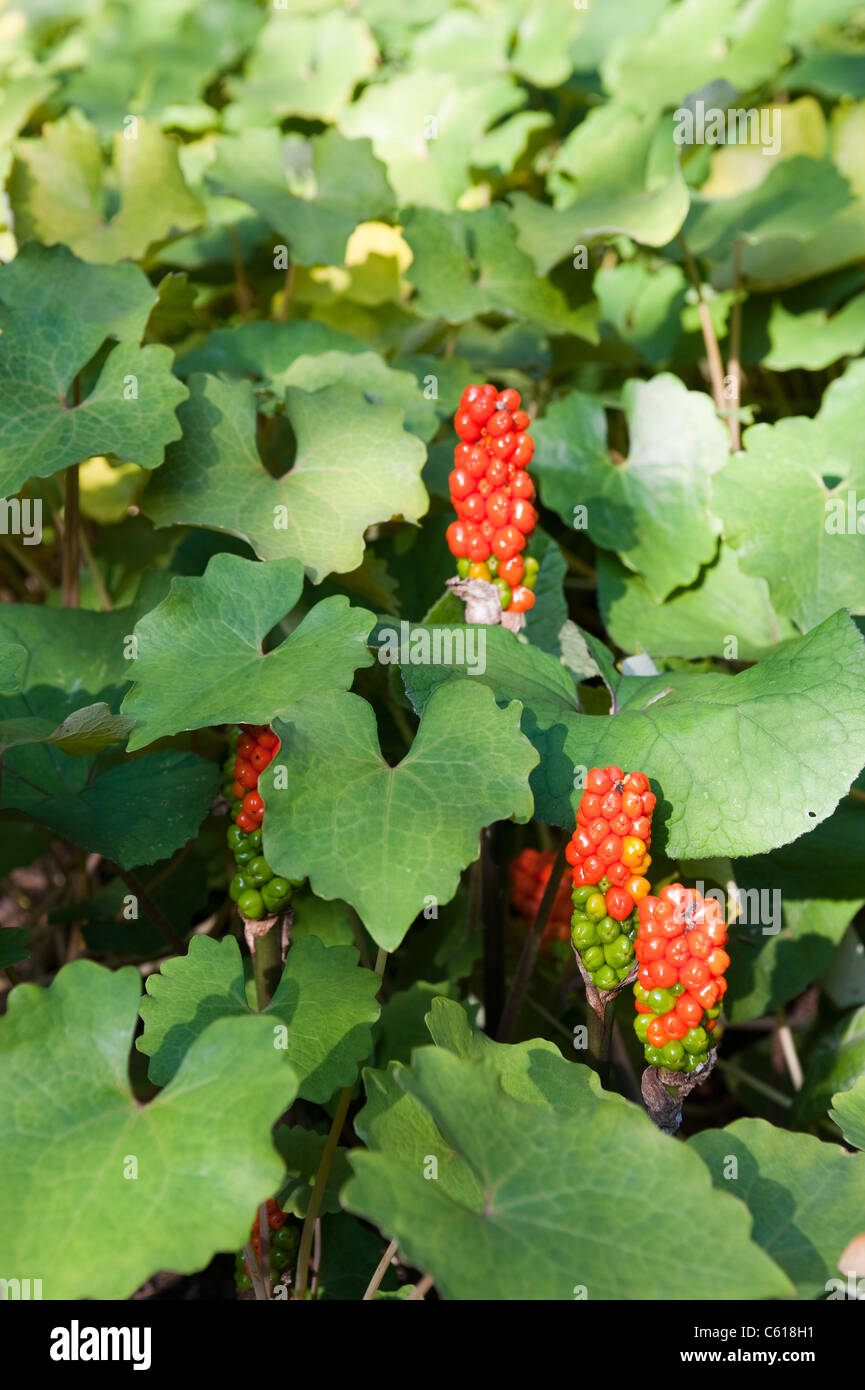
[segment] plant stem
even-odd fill
[[[734,391],[729,404],[738,413],[741,394],[741,340],[742,304],[739,295],[741,275],[741,241],[735,240],[732,247],[734,286],[736,297],[732,307],[730,333],[730,353],[727,366],[727,376],[732,382]],[[741,429],[738,414],[728,416],[732,452],[738,452],[741,447]]]
[[[503,884],[494,853],[495,837],[494,827],[490,826],[481,831],[483,948],[483,975],[485,1030],[488,1036],[496,1038],[502,1016],[504,997],[504,949],[502,920]]]
[[[138,878],[131,872],[114,863],[113,868],[126,884],[157,927],[178,953],[182,954],[185,950],[185,944],[173,925],[153,900]]]
[[[103,611],[111,611],[113,606],[101,572],[97,564],[84,527],[80,526],[78,532],[79,543],[100,600],[100,606]]]
[[[270,1230],[268,1217],[267,1202],[262,1202],[258,1208],[260,1251],[260,1268],[264,1287],[265,1299],[269,1301],[272,1299],[272,1292],[270,1276]]]
[[[259,1011],[265,1009],[271,1000],[280,980],[283,968],[281,948],[282,917],[278,916],[276,920],[269,930],[255,940],[255,950],[253,956],[253,972],[256,989],[257,1004]]]
[[[80,507],[79,465],[68,466],[65,472],[64,491],[65,495],[64,516],[64,526],[62,546],[62,584],[61,593],[63,606],[69,608],[78,608],[80,599]]]
[[[374,1297],[388,1268],[397,1252],[398,1242],[394,1239],[387,1247],[373,1274],[361,1301],[371,1301]]]
[[[598,1013],[590,1004],[587,1010],[587,1021],[589,1045],[589,1051],[596,1064],[596,1070],[603,1085],[606,1081],[609,1065],[609,1055],[612,1027],[612,1019],[605,1004]]]
[[[236,227],[232,224],[228,228],[228,234],[231,247],[232,258],[235,281],[235,296],[237,307],[243,321],[247,322],[249,318],[249,310],[252,297],[246,280]]]
[[[803,1074],[792,1033],[786,1018],[785,1010],[782,1006],[777,1012],[777,1034],[782,1053],[793,1088],[797,1091],[802,1090],[803,1080]]]
[[[293,294],[296,269],[295,261],[290,261],[286,272],[278,318],[279,321],[285,321],[289,318]]]
[[[243,1256],[250,1274],[256,1301],[266,1301],[268,1297],[264,1276],[255,1254],[252,1243],[248,1242],[243,1248]]]
[[[792,1099],[758,1078],[752,1076],[728,1061],[718,1059],[717,1064],[721,1072],[741,1082],[781,1106],[789,1109],[793,1104]]]
[[[408,1295],[408,1301],[423,1300],[434,1283],[432,1276],[425,1275],[417,1283],[411,1294]]]
[[[294,1298],[303,1301],[306,1296],[311,1251],[315,1224],[319,1215],[327,1181],[354,1090],[354,1082],[341,1091],[318,1169],[302,1231],[298,1259]]]
[[[524,943],[512,985],[505,1004],[497,1034],[498,1041],[505,1042],[509,1040],[519,1009],[524,991],[534,968],[543,935],[561,883],[565,864],[565,850],[570,837],[565,832],[561,838],[556,857],[533,923]]]
[[[857,788],[851,787],[846,794],[848,796],[865,804],[865,793]]]
[[[698,299],[698,310],[706,353],[713,396],[716,408],[720,414],[725,408],[722,359],[710,312],[702,292],[702,286],[698,270],[683,237],[680,232],[678,239],[687,272],[696,291]]]

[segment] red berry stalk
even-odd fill
[[[453,421],[461,443],[455,448],[455,467],[449,478],[451,498],[458,519],[447,528],[447,543],[456,560],[459,577],[491,581],[498,590],[502,611],[520,614],[535,605],[533,590],[538,571],[537,560],[522,554],[538,520],[532,501],[535,490],[527,469],[533,455],[534,442],[528,433],[529,415],[520,408],[520,394],[511,388],[499,393],[492,384],[467,386]]]
[[[268,1224],[272,1234],[270,1242],[270,1267],[271,1277],[282,1272],[292,1260],[296,1254],[299,1243],[299,1233],[296,1226],[289,1224],[289,1218],[281,1209],[275,1199],[271,1198],[267,1203]],[[249,1290],[252,1286],[250,1272],[241,1252],[237,1254],[235,1270],[235,1282],[240,1289]],[[257,1212],[250,1229],[250,1239],[257,1261],[261,1261],[261,1250],[259,1217]]]
[[[656,801],[644,772],[625,773],[617,766],[590,769],[577,814],[577,825],[565,855],[572,867],[574,912],[571,921],[571,940],[596,989],[607,992],[620,986],[633,968],[638,922],[635,906],[647,897],[651,886],[644,874],[650,865],[651,817]]]
[[[279,747],[279,738],[266,726],[242,725],[231,734],[232,751],[223,766],[224,777],[223,790],[232,803],[231,810],[232,822],[227,833],[227,841],[235,859],[237,870],[229,887],[229,893],[244,918],[254,920],[279,912],[288,906],[293,890],[302,880],[294,881],[275,875],[262,854],[262,826],[264,815],[264,805],[258,790],[259,776],[274,758]]]
[[[527,847],[508,865],[511,882],[511,902],[514,912],[523,919],[526,928],[530,929],[535,919],[548,882],[556,856],[555,850],[542,851]],[[542,937],[541,950],[546,956],[553,941],[565,942],[569,940],[571,927],[570,872],[566,871],[561,881]]]
[[[723,948],[728,938],[721,904],[677,883],[662,888],[659,896],[647,896],[639,902],[638,912],[640,924],[634,951],[640,967],[634,989],[637,1013],[634,1027],[650,1066],[692,1072],[705,1062],[727,985],[724,976],[731,959]]]

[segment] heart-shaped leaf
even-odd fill
[[[426,453],[422,443],[403,429],[401,410],[369,404],[359,391],[334,385],[312,394],[292,388],[286,392],[287,409],[297,441],[297,455],[292,470],[277,480],[264,470],[256,450],[254,395],[249,383],[224,381],[208,376],[192,376],[189,400],[178,414],[184,433],[145,495],[143,507],[158,526],[188,522],[224,530],[245,538],[262,559],[298,557],[315,583],[332,571],[347,572],[359,566],[364,554],[363,532],[369,525],[398,515],[415,522],[426,509],[429,500],[419,477]]]
[[[248,1237],[250,1212],[278,1188],[283,1167],[269,1137],[271,1125],[296,1095],[296,1080],[283,1052],[274,1049],[270,1023],[264,1019],[220,1019],[194,1042],[171,1086],[143,1108],[129,1090],[128,1065],[140,991],[139,971],[128,968],[113,973],[85,960],[63,967],[49,990],[25,984],[12,991],[7,1016],[0,1021],[0,1104],[10,1123],[0,1184],[0,1241],[9,1270],[38,1272],[49,1299],[124,1299],[158,1269],[193,1273],[206,1265],[218,1250],[238,1249]],[[40,1211],[41,1219],[22,1222],[21,1211]],[[65,1239],[58,1245],[55,1232],[62,1227]]]
[[[263,640],[296,604],[303,586],[303,567],[297,559],[276,560],[263,565],[223,552],[212,557],[202,577],[175,578],[168,596],[136,624],[137,654],[133,672],[136,683],[124,702],[124,710],[137,721],[129,749],[138,749],[170,733],[224,723],[268,723],[298,699],[317,690],[349,688],[356,669],[373,661],[365,645],[374,617],[364,610],[351,608],[343,596],[333,596],[314,606],[281,644],[265,654]]]
[[[489,691],[471,681],[461,681],[431,699],[412,746],[398,767],[390,767],[381,757],[373,708],[356,695],[331,693],[306,699],[273,726],[282,741],[278,755],[259,780],[267,810],[263,827],[265,856],[274,869],[290,878],[308,877],[317,896],[342,899],[354,906],[378,946],[395,950],[415,916],[433,901],[445,904],[455,893],[461,871],[479,855],[479,831],[490,822],[512,816],[520,822],[532,815],[528,776],[538,759],[519,729],[519,706],[498,709]]]
[[[291,946],[276,993],[266,1009],[256,1016],[247,1004],[242,960],[236,938],[227,935],[221,942],[199,935],[192,937],[186,955],[164,961],[160,973],[150,975],[146,981],[147,996],[140,1008],[145,1027],[136,1047],[150,1057],[149,1075],[154,1084],[165,1085],[176,1073],[194,1042],[216,1019],[232,1017],[266,1017],[270,1020],[271,1044],[286,1053],[298,1082],[298,1093],[309,1100],[324,1104],[338,1087],[350,1084],[356,1076],[358,1063],[370,1054],[373,1024],[380,1013],[375,997],[381,981],[370,971],[359,967],[356,948],[345,946],[326,947],[316,937],[306,936]]]

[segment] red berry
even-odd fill
[[[493,455],[485,477],[491,483],[493,487],[499,487],[506,483],[508,476],[508,466],[503,460]]]
[[[611,887],[606,894],[606,899],[607,914],[616,920],[623,921],[634,909],[634,899],[624,889],[617,887]]]
[[[520,408],[521,400],[519,393],[515,389],[509,388],[501,392],[495,402],[495,406],[497,410],[505,410],[512,413]]]
[[[464,557],[467,553],[467,546],[466,525],[461,521],[456,521],[449,525],[446,532],[446,539],[450,552],[457,557]]]
[[[475,481],[467,469],[457,468],[449,475],[449,485],[452,498],[461,500],[467,497],[474,491]]]
[[[486,426],[487,432],[492,439],[503,435],[512,429],[512,417],[507,409],[495,410],[495,412],[488,421]]]
[[[511,503],[510,518],[513,525],[524,534],[528,534],[532,532],[536,524],[537,514],[529,501],[525,499],[516,499]]]
[[[487,505],[482,495],[478,492],[474,492],[461,503],[462,515],[468,520],[477,523],[482,523],[487,514]]]
[[[508,523],[511,505],[510,499],[506,490],[502,488],[497,488],[489,496],[487,503],[487,515],[497,528],[505,527]]]
[[[481,428],[466,409],[458,412],[455,417],[454,424],[456,432],[463,441],[470,444],[475,443],[481,436]]]
[[[492,547],[494,554],[501,560],[509,560],[525,547],[525,535],[514,526],[509,524],[496,531],[493,538]]]
[[[499,565],[498,575],[505,579],[512,589],[518,586],[523,578],[524,570],[524,565],[523,561],[519,555],[515,555],[510,559]]]
[[[512,412],[513,426],[514,430],[521,432],[528,428],[530,422],[530,418],[528,414],[525,410],[519,409]]]

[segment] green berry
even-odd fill
[[[257,920],[265,916],[265,907],[261,894],[253,888],[242,893],[237,901],[238,909],[246,919]]]
[[[647,1031],[651,1016],[646,1014],[638,1014],[634,1021],[634,1030],[638,1039],[641,1044],[646,1044],[647,1038]]]
[[[242,895],[255,887],[254,883],[244,874],[239,873],[234,875],[229,885],[229,896],[233,902],[238,902]]]
[[[243,847],[246,842],[246,836],[239,826],[232,824],[228,829],[226,836],[227,843],[230,850],[234,853],[239,849]]]
[[[585,904],[585,911],[587,916],[594,922],[599,922],[606,914],[606,903],[603,893],[593,892],[587,900]]]
[[[463,557],[457,560],[457,573],[460,578],[465,579],[468,577],[471,561]]]
[[[494,585],[498,591],[502,610],[506,611],[510,604],[513,596],[511,587],[504,578],[499,577],[493,580]]]
[[[615,971],[610,966],[605,964],[599,969],[593,972],[592,977],[593,982],[598,989],[607,990],[615,988],[618,981]]]
[[[589,886],[581,886],[573,888],[572,899],[575,908],[583,909],[587,901],[593,894],[595,890]]]
[[[659,1014],[663,1014],[669,1012],[673,1007],[673,997],[670,989],[657,988],[650,991],[646,1001],[654,1013]]]
[[[682,1040],[683,1046],[688,1053],[695,1054],[703,1054],[708,1051],[709,1045],[709,1036],[703,1027],[699,1026],[689,1030]]]
[[[598,923],[597,929],[599,940],[606,944],[614,942],[621,934],[619,921],[609,916],[605,915]]]
[[[645,1058],[649,1064],[658,1067],[665,1065],[663,1055],[661,1049],[650,1046],[645,1047]]]
[[[290,885],[286,879],[279,877],[274,877],[261,887],[261,895],[268,912],[274,913],[283,909],[291,899],[292,890]]]
[[[269,881],[274,877],[272,869],[263,856],[259,855],[252,859],[247,866],[247,874],[255,887],[260,887]]]
[[[486,562],[489,571],[492,578],[496,579],[499,563],[498,558],[494,555],[490,555]]]
[[[605,965],[605,960],[602,946],[591,946],[583,953],[582,958],[584,966],[590,973],[597,970]]]
[[[680,1066],[684,1057],[684,1049],[681,1042],[677,1040],[670,1040],[661,1049],[665,1065],[672,1068]]]

